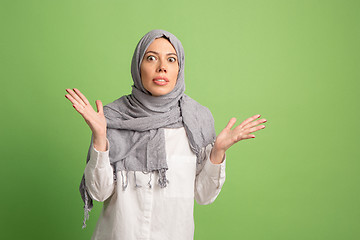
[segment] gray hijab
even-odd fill
[[[183,127],[186,131],[191,150],[196,154],[199,167],[205,157],[204,148],[209,144],[213,144],[216,137],[214,126],[214,121],[211,112],[206,108],[184,94],[185,89],[184,74],[184,51],[181,42],[172,34],[163,30],[152,30],[142,37],[137,45],[132,59],[131,72],[134,84],[132,87],[132,93],[122,97],[104,106],[104,112],[107,122],[107,138],[109,142],[109,153],[110,163],[114,170],[114,178],[116,181],[116,172],[142,171],[151,173],[158,172],[158,184],[162,187],[166,187],[169,182],[166,177],[166,172],[168,169],[166,158],[164,128],[178,128]],[[140,66],[147,48],[156,39],[163,37],[168,39],[175,49],[178,57],[179,71],[176,84],[173,90],[168,94],[157,97],[155,97],[143,87],[140,74]],[[83,227],[86,227],[85,221],[89,218],[88,213],[91,209],[93,205],[92,200],[86,189],[84,174],[80,186],[80,192],[85,205],[84,207],[85,213]],[[92,139],[87,156],[87,163],[90,158],[90,150],[92,147]],[[128,184],[122,179],[123,191]]]

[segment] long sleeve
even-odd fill
[[[88,191],[90,195],[94,200],[102,202],[106,200],[107,198],[111,196],[114,191],[115,187],[115,183],[113,177],[113,169],[110,164],[109,157],[109,143],[107,139],[107,147],[105,152],[97,151],[93,146],[93,144],[91,144],[90,154],[90,158],[86,166],[85,171],[85,183]]]
[[[202,167],[198,172],[196,177],[195,184],[195,198],[197,203],[203,205],[209,204],[215,201],[216,197],[218,196],[223,185],[225,181],[225,163],[226,159],[220,164],[213,164],[210,160],[210,156],[212,145],[210,144],[205,148],[206,158]]]

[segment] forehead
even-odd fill
[[[162,52],[167,53],[175,53],[176,55],[176,51],[172,44],[166,39],[164,38],[157,38],[151,43],[147,49],[147,51],[154,51],[160,53]]]

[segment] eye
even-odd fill
[[[170,62],[176,62],[176,58],[174,57],[169,57],[168,60]]]
[[[146,59],[149,61],[153,61],[156,60],[155,56],[151,55],[149,55],[149,57],[148,55]]]

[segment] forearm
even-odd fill
[[[207,158],[206,156],[205,162],[202,168],[198,173],[196,177],[195,188],[195,199],[198,204],[209,204],[213,202],[217,197],[224,183],[225,179],[225,159],[223,159],[222,163],[218,164],[214,164],[210,159],[211,153],[214,148],[210,146],[206,147],[206,152]]]
[[[97,150],[93,147],[90,150],[90,158],[86,166],[85,171],[85,181],[88,191],[94,200],[100,201],[104,201],[111,195],[114,190],[113,172],[113,168],[110,164],[109,157],[109,145],[106,144],[105,151],[102,152]]]

